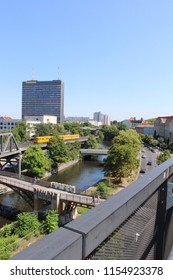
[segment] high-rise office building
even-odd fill
[[[57,123],[63,123],[64,111],[64,83],[60,80],[46,81],[42,81],[32,80],[30,81],[23,82],[22,87],[22,118],[23,120],[25,116],[40,116],[47,115],[56,116],[57,118]]]
[[[93,119],[98,122],[100,122],[104,125],[107,124],[105,125],[110,125],[110,116],[105,114],[103,114],[100,112],[95,112],[93,115]]]
[[[102,122],[103,116],[104,115],[100,112],[96,112],[93,114],[93,118],[95,121]]]

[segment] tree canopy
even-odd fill
[[[112,145],[109,150],[107,158],[105,162],[105,168],[106,174],[107,174],[114,177],[121,182],[121,178],[124,177],[131,175],[131,172],[136,169],[139,165],[139,162],[138,153],[141,147],[141,141],[140,137],[135,131],[131,130],[126,130],[128,131],[120,131],[118,136],[113,138]]]
[[[170,155],[170,151],[168,150],[166,150],[158,156],[157,160],[157,164],[159,165],[170,158],[171,156]]]
[[[58,215],[57,211],[53,210],[47,210],[45,216],[44,223],[43,221],[44,228],[46,233],[50,233],[57,229],[58,227]]]
[[[45,156],[40,146],[35,146],[31,145],[24,153],[23,158],[23,162],[26,168],[30,174],[40,178],[43,177],[46,171],[50,170],[50,161],[47,156]]]
[[[54,164],[59,163],[63,163],[67,162],[68,158],[68,148],[65,142],[57,136],[55,136],[49,141],[48,146],[48,154],[53,163]]]
[[[26,134],[26,124],[24,122],[21,122],[17,123],[15,128],[12,129],[12,132],[17,142],[22,142],[28,140],[29,138]]]
[[[18,236],[22,237],[26,235],[30,232],[39,228],[41,224],[40,223],[38,220],[37,215],[34,214],[29,212],[24,212],[19,214],[18,213],[17,219],[17,223],[14,230],[15,232],[15,234],[20,235]]]
[[[96,149],[100,147],[100,145],[98,141],[95,137],[94,135],[89,135],[88,139],[84,144],[84,148],[87,149],[91,148]]]

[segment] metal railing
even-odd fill
[[[115,195],[112,196],[102,203],[89,211],[80,217],[70,222],[63,227],[48,235],[44,238],[15,256],[11,259],[86,259],[84,258],[96,259],[166,259],[173,244],[173,238],[172,234],[173,226],[173,189],[172,184],[173,168],[173,160],[172,158],[150,171],[142,177]]]

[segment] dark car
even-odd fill
[[[149,161],[148,160],[147,165],[152,165],[152,163],[153,162]]]
[[[142,158],[146,158],[146,155],[142,155]]]
[[[140,172],[141,173],[146,173],[146,170],[145,169],[141,169]]]

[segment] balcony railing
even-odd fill
[[[63,227],[48,235],[15,256],[11,259],[28,259],[32,260],[37,259],[41,260],[45,259],[49,260],[54,259],[79,259],[114,259],[118,260],[125,259],[167,259],[173,244],[173,216],[172,212],[173,208],[173,187],[172,183],[173,169],[173,157],[159,166],[148,172],[142,177],[115,195],[112,196],[102,203],[81,216],[67,224]]]

